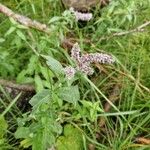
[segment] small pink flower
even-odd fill
[[[76,71],[73,67],[69,66],[68,65],[65,69],[64,67],[64,71],[67,79],[69,80],[73,78]]]
[[[73,10],[75,9],[71,7],[70,10],[75,16],[77,21],[81,20],[82,21],[87,21],[91,20],[93,16],[92,13],[83,13]]]
[[[93,68],[90,67],[90,65],[80,63],[77,67],[77,70],[82,72],[83,73],[87,75],[92,75],[94,72]]]
[[[80,63],[86,64],[90,64],[92,61],[90,55],[91,54],[83,54],[80,58]]]
[[[79,61],[80,57],[80,48],[78,44],[79,43],[75,43],[72,48],[71,51],[71,58],[74,60]]]
[[[114,59],[112,58],[113,57],[107,54],[99,53],[92,53],[94,54],[89,54],[90,60],[91,63],[95,62],[100,63],[102,63],[105,64],[103,63],[108,64],[112,64],[114,61]]]
[[[80,48],[78,44],[79,43],[75,43],[72,48],[71,51],[71,57],[76,63],[76,67],[75,69],[71,67],[70,66],[65,68],[64,70],[67,78],[70,79],[73,77],[76,72],[76,71],[80,71],[85,74],[88,75],[92,75],[94,72],[93,68],[89,65],[91,65],[91,63],[96,63],[94,62],[106,64],[111,64],[115,61],[112,56],[111,56],[107,54],[100,53],[96,53],[84,54],[80,56]]]

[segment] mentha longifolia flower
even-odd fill
[[[107,54],[100,53],[96,53],[84,54],[80,56],[80,48],[78,44],[79,43],[75,43],[72,48],[71,51],[71,58],[75,61],[76,65],[76,68],[70,67],[70,66],[65,68],[64,70],[67,78],[70,79],[73,77],[77,70],[78,71],[79,71],[87,75],[92,75],[94,72],[93,68],[89,65],[91,65],[91,63],[96,63],[111,64],[115,61],[112,56],[111,56]]]
[[[80,63],[79,65],[78,63],[77,70],[87,75],[92,75],[94,72],[93,68],[89,67],[91,66],[86,64]]]
[[[71,58],[74,60],[79,61],[80,57],[80,48],[78,43],[75,43],[72,48],[71,51]]]
[[[91,20],[93,16],[92,13],[83,13],[73,10],[75,9],[71,7],[70,10],[75,16],[76,20],[79,21],[79,20],[83,21],[87,21]]]
[[[72,78],[73,78],[76,72],[76,71],[73,67],[69,66],[68,66],[64,68],[64,73],[65,71],[66,78],[70,80]]]
[[[107,54],[99,53],[94,53],[92,54],[88,54],[82,55],[81,59],[80,57],[80,62],[85,63],[89,63],[87,64],[96,62],[99,63],[108,64],[112,64],[114,61],[114,59],[112,58],[113,57]]]

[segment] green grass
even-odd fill
[[[136,144],[136,137],[143,137],[150,138],[150,101],[149,103],[150,95],[150,72],[149,68],[150,64],[150,26],[146,27],[144,32],[137,32],[121,36],[112,36],[113,33],[127,31],[134,29],[150,19],[150,0],[140,1],[142,0],[114,0],[107,6],[100,9],[92,10],[94,17],[92,20],[86,23],[77,23],[71,15],[67,12],[64,14],[65,9],[59,0],[21,0],[0,0],[1,3],[6,5],[16,12],[37,20],[48,25],[51,30],[51,34],[47,35],[34,29],[24,29],[2,14],[0,14],[0,78],[16,80],[19,83],[29,83],[35,85],[37,95],[29,101],[33,109],[23,114],[15,104],[18,97],[11,99],[8,93],[1,86],[0,91],[4,95],[0,100],[0,108],[2,116],[4,116],[8,126],[6,132],[3,136],[4,141],[2,150],[13,149],[24,149],[26,147],[38,150],[44,150],[61,143],[68,146],[74,144],[83,146],[74,149],[77,150],[87,150],[89,144],[94,145],[96,150],[146,150],[150,149],[150,145],[140,144]],[[81,48],[83,53],[103,52],[113,55],[116,61],[111,65],[100,65],[100,70],[94,65],[95,71],[93,75],[87,77],[78,73],[73,81],[67,81],[63,74],[56,68],[49,68],[45,58],[40,55],[50,56],[57,60],[55,63],[49,60],[49,64],[54,63],[54,65],[62,64],[63,66],[72,65],[72,61],[70,57],[70,51],[63,48],[61,42],[64,38],[72,38],[77,40]],[[114,104],[109,99],[113,90],[116,85],[119,85],[119,90],[118,99]],[[104,105],[107,101],[111,106],[110,112],[104,112]],[[105,124],[102,129],[99,126],[99,119],[105,117]],[[65,128],[68,124],[72,126],[70,130]],[[58,149],[63,150],[67,149],[60,145]],[[69,133],[74,131],[74,137]],[[79,131],[81,136],[77,141]],[[77,132],[72,128],[79,129]],[[68,145],[66,141],[71,141]],[[12,117],[9,121],[9,115]],[[85,41],[90,40],[90,43]],[[96,138],[98,133],[99,138]]]

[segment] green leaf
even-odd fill
[[[44,89],[43,85],[42,80],[39,75],[35,75],[34,82],[35,80],[36,90],[38,92]]]
[[[22,34],[24,33],[19,30],[16,31],[16,32],[19,37],[23,40],[26,41],[26,38],[24,34]]]
[[[49,73],[47,68],[40,65],[39,68],[40,66],[40,71],[44,78],[49,81]]]
[[[7,36],[14,32],[16,29],[16,27],[12,27],[14,26],[10,27],[8,31],[6,32],[4,36],[6,37]]]
[[[31,138],[27,138],[25,139],[20,142],[20,146],[24,148],[29,148],[30,145],[31,147],[32,143],[32,139]]]
[[[54,17],[53,17],[49,20],[48,24],[50,24],[58,21],[62,19],[62,17],[56,16]]]
[[[67,124],[64,128],[64,136],[60,136],[57,140],[56,145],[56,149],[59,150],[83,150],[83,141],[82,136],[83,136],[81,132],[76,128],[75,128],[71,125]]]
[[[7,139],[4,138],[0,139],[0,146],[4,145],[6,140]]]
[[[55,143],[55,138],[53,134],[49,132],[45,127],[43,130],[38,132],[34,138],[33,141],[32,150],[45,150],[51,146]]]
[[[4,117],[0,115],[0,139],[2,139],[6,132],[8,125]]]
[[[58,95],[61,99],[66,101],[70,103],[76,104],[78,100],[79,101],[80,100],[80,96],[78,86],[76,85],[77,86],[64,87],[59,89],[58,94]]]
[[[54,73],[59,74],[63,74],[64,73],[63,68],[63,67],[60,62],[53,58],[54,57],[48,56],[43,55],[41,56],[47,60],[46,62],[47,64]]]
[[[45,89],[43,90],[42,91],[38,93],[34,96],[32,98],[29,102],[33,107],[33,109],[37,109],[42,103],[48,103],[51,99],[51,92],[48,90]]]
[[[48,81],[51,80],[48,78],[53,77],[53,74],[51,70],[46,67],[43,67],[41,64],[39,67],[40,71],[44,78]]]
[[[41,128],[38,129],[33,139],[33,145],[32,149],[35,150],[39,149],[41,150],[45,150],[50,147],[55,143],[56,135],[56,133],[60,134],[61,132],[59,131],[61,127],[58,123],[49,116],[46,116],[46,113],[45,116],[44,115],[41,119]]]
[[[14,25],[15,25],[19,24],[11,17],[9,17],[10,22]]]
[[[33,75],[34,74],[36,69],[37,69],[39,65],[38,58],[36,55],[32,55],[30,58],[27,70],[26,71],[27,74],[29,75]]]
[[[30,133],[30,131],[28,127],[19,127],[15,133],[15,137],[16,139],[23,138],[28,138]]]
[[[28,29],[28,27],[20,24],[17,24],[17,28],[22,29]]]
[[[0,38],[0,43],[2,43],[6,40],[4,38]]]

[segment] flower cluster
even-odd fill
[[[102,63],[105,64],[103,63],[112,64],[114,61],[115,60],[111,58],[113,57],[107,54],[97,53],[93,53],[95,54],[88,54],[82,55],[81,59],[79,59],[83,62],[81,63],[88,63],[86,62],[90,63],[99,62],[97,63]]]
[[[71,7],[70,10],[75,16],[77,21],[81,20],[82,21],[87,21],[91,20],[93,16],[92,13],[83,13],[73,10],[75,9]]]
[[[72,78],[73,78],[76,71],[73,67],[69,66],[68,66],[64,68],[64,71],[66,75],[66,78],[70,80]]]
[[[79,71],[87,75],[92,75],[94,72],[93,68],[89,65],[91,65],[91,63],[96,63],[111,64],[115,61],[114,60],[111,55],[100,53],[96,53],[84,54],[80,56],[80,48],[78,44],[79,43],[75,43],[72,48],[71,51],[71,58],[75,61],[76,65],[76,68],[70,67],[70,66],[65,68],[64,70],[67,78],[70,79],[73,77],[77,70],[78,71]]]
[[[71,53],[71,57],[73,60],[80,61],[80,48],[78,44],[79,43],[75,43],[72,48]]]

